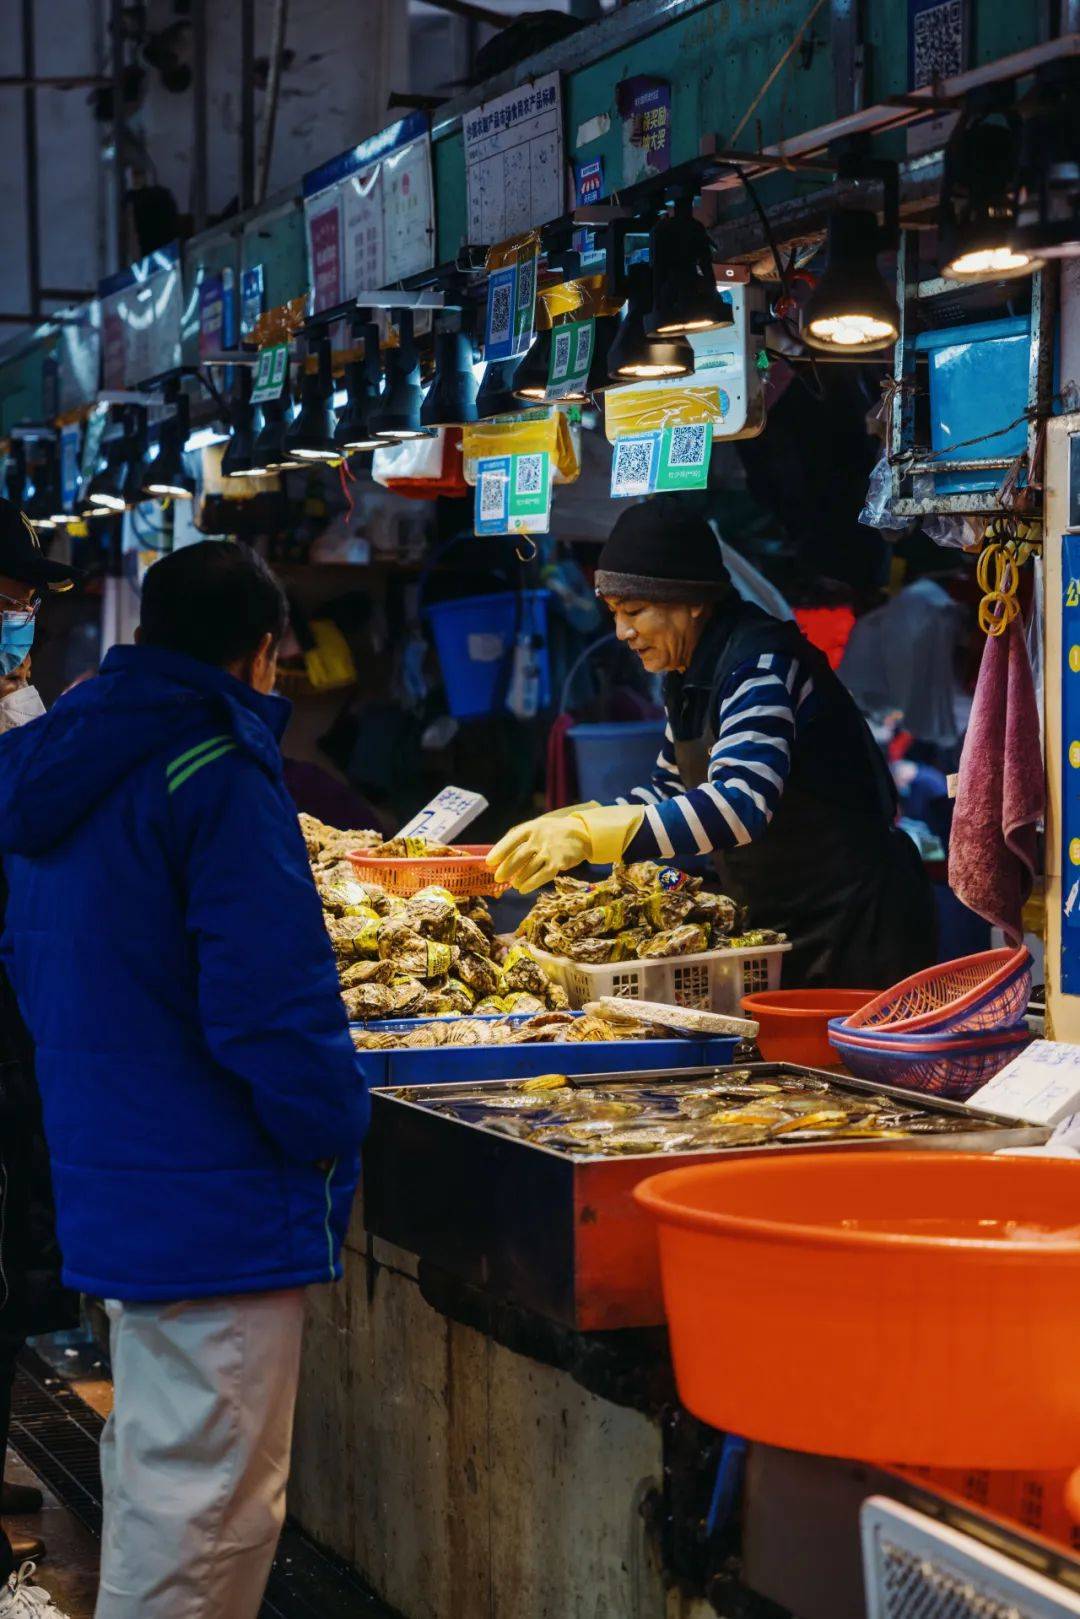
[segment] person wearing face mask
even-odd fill
[[[912,841],[896,827],[896,797],[887,765],[854,703],[823,657],[790,622],[779,621],[734,593],[714,533],[677,495],[660,495],[622,513],[599,556],[595,587],[614,615],[617,636],[637,654],[647,672],[664,675],[665,737],[652,779],[613,806],[582,805],[514,827],[488,856],[498,878],[528,892],[582,861],[678,861],[710,855],[722,889],[745,909],[748,927],[783,930],[793,944],[782,971],[786,987],[886,987],[935,960],[935,930],[932,890]]]
[[[78,1298],[60,1285],[60,1254],[56,1243],[51,1179],[34,1070],[34,1048],[6,974],[0,967],[0,1462],[6,1453],[16,1358],[28,1336],[72,1327],[78,1322]],[[45,712],[40,697],[30,682],[30,656],[43,591],[70,589],[78,575],[74,567],[46,558],[33,528],[15,504],[0,498],[0,732],[10,731]],[[16,1595],[17,1569],[44,1556],[46,1547],[24,1515],[39,1513],[43,1501],[39,1490],[5,1481],[0,1491],[0,1615],[31,1610],[63,1619],[44,1593],[24,1575]],[[6,901],[0,880],[0,916]]]
[[[113,647],[97,675],[66,692],[47,715],[0,739],[0,848],[10,888],[2,952],[37,1052],[66,1283],[107,1301],[115,1404],[102,1441],[104,1521],[97,1619],[256,1619],[283,1517],[306,1285],[336,1279],[369,1104],[348,1032],[334,958],[278,747],[291,705],[271,692],[288,609],[281,585],[246,545],[207,540],[165,556],[146,572],[136,645]]]

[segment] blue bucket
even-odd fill
[[[632,788],[649,784],[664,735],[664,720],[655,719],[642,721],[574,725],[567,733],[574,747],[579,795],[582,800],[609,804],[628,793]]]
[[[522,592],[504,592],[431,604],[424,613],[432,632],[442,672],[450,712],[458,720],[484,716],[504,708],[510,680],[515,641],[523,634],[532,638],[539,671],[539,708],[550,708],[551,694],[547,617],[549,591],[531,590]]]

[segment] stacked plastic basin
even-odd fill
[[[1005,1066],[1033,1038],[1024,1020],[1031,992],[1032,960],[1023,947],[984,952],[931,968],[910,977],[844,1017],[830,1020],[829,1041],[846,1069],[854,1075],[875,1082],[964,1101]]]

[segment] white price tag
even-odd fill
[[[976,1111],[991,1112],[1045,1126],[1053,1126],[1080,1110],[1080,1045],[1037,1039],[967,1101],[966,1106]]]
[[[480,794],[448,785],[397,833],[398,838],[422,836],[438,842],[449,844],[488,807],[488,801]]]

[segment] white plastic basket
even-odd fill
[[[671,957],[626,961],[600,965],[580,963],[530,945],[532,954],[555,983],[563,986],[574,1009],[605,995],[740,1015],[742,995],[779,988],[783,956],[792,948],[789,943],[745,949],[722,949]]]

